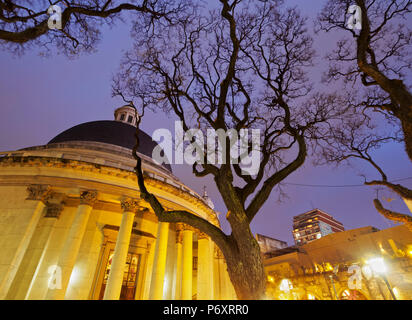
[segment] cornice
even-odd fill
[[[137,183],[137,178],[134,172],[118,168],[110,167],[78,160],[65,159],[49,157],[25,156],[10,156],[0,158],[0,168],[13,167],[25,167],[70,169],[74,171],[95,173],[127,180],[132,181]],[[214,211],[210,208],[202,201],[189,193],[178,188],[164,181],[159,180],[145,174],[145,182],[148,187],[156,188],[178,197],[190,203],[207,213],[208,217],[213,224],[219,227],[219,222]]]

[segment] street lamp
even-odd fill
[[[367,263],[369,265],[373,272],[381,276],[385,283],[393,299],[393,300],[397,300],[395,295],[387,279],[386,274],[387,269],[383,258],[381,257],[377,257],[368,260]]]
[[[336,276],[339,270],[339,265],[336,265],[333,269],[333,274],[329,275],[329,277],[331,281],[335,296],[336,300],[339,300],[338,297],[334,282],[333,276]]]

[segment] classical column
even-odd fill
[[[209,300],[213,298],[213,251],[212,243],[209,237],[205,233],[201,232],[198,235],[198,256],[197,291],[197,300]]]
[[[180,300],[181,298],[182,284],[182,252],[183,230],[183,224],[177,222],[176,227],[176,260],[174,286],[174,300]]]
[[[146,300],[150,299],[150,293],[152,286],[152,281],[154,265],[154,260],[156,248],[156,242],[149,244],[148,251],[147,260],[146,264],[144,280],[142,298],[142,300]]]
[[[31,200],[36,201],[35,208],[21,237],[17,243],[12,243],[8,244],[14,247],[9,248],[8,246],[6,249],[13,253],[9,261],[6,266],[1,266],[2,273],[0,276],[0,299],[5,299],[14,278],[28,246],[32,237],[47,201],[51,196],[51,190],[50,186],[44,185],[31,185],[27,187],[28,196],[25,200]]]
[[[127,257],[128,251],[135,213],[139,208],[139,202],[133,199],[127,198],[120,203],[123,210],[123,214],[117,238],[110,271],[107,284],[104,295],[104,300],[118,300],[120,297],[123,280],[124,269]]]
[[[31,284],[34,279],[37,269],[50,237],[51,232],[64,207],[64,203],[57,204],[53,203],[47,203],[44,217],[40,222],[39,226],[34,234],[26,251],[26,253],[19,268],[19,270],[13,283],[17,287],[14,296],[10,296],[10,299],[24,300],[30,290]]]
[[[225,299],[229,299],[228,288],[227,277],[226,264],[222,253],[219,248],[216,247],[217,267],[217,273],[218,273],[217,277],[219,289],[218,299],[225,300]]]
[[[64,244],[56,266],[61,274],[61,284],[55,287],[47,289],[46,300],[64,300],[65,295],[72,271],[76,261],[80,247],[92,209],[93,205],[97,199],[97,191],[85,191],[80,194],[80,204],[77,209],[74,219],[70,228],[69,233]]]
[[[144,290],[144,284],[146,276],[147,265],[148,263],[149,250],[145,250],[147,251],[141,255],[138,272],[138,277],[136,285],[135,296],[135,300],[143,300]]]
[[[182,252],[182,293],[181,300],[192,300],[192,281],[193,275],[192,277],[193,269],[193,231],[190,227],[186,226],[183,231]]]
[[[158,234],[156,244],[154,262],[154,270],[152,276],[152,286],[151,284],[149,299],[152,300],[159,300],[163,299],[163,292],[165,272],[166,265],[167,249],[168,238],[169,228],[169,223],[159,222],[158,230]]]

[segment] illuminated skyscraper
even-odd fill
[[[344,231],[344,227],[342,223],[336,220],[330,215],[318,209],[314,209],[312,210],[294,217],[293,218],[293,235],[296,245],[301,245],[312,241],[320,238],[328,234],[336,232]]]

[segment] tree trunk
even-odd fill
[[[238,299],[245,300],[258,300],[265,299],[266,287],[266,277],[259,245],[251,232],[248,225],[249,232],[245,233],[243,238],[239,241],[238,239],[229,253],[224,253],[228,269],[228,273],[235,290]]]

